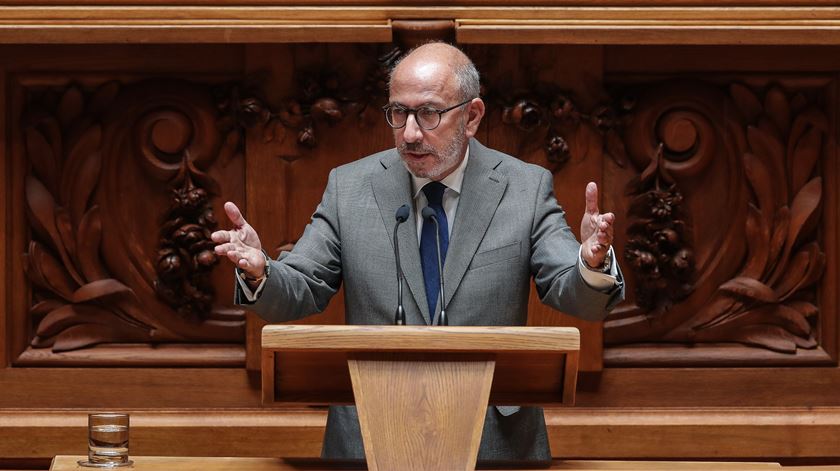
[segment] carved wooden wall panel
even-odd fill
[[[699,345],[731,341],[768,350],[763,361],[829,362],[837,353],[818,346],[823,341],[832,346],[836,332],[826,330],[825,317],[836,317],[836,312],[820,310],[821,305],[834,306],[832,289],[818,287],[831,277],[825,277],[827,241],[834,240],[834,233],[825,230],[824,201],[836,197],[823,178],[823,162],[834,153],[830,131],[835,82],[830,76],[794,78],[747,76],[699,81],[666,81],[631,86],[634,106],[624,118],[625,146],[637,173],[628,179],[623,255],[627,271],[633,273],[634,288],[629,303],[607,322],[604,335],[608,346],[659,341]],[[703,351],[698,347],[691,361],[703,361]],[[660,347],[662,356],[668,356],[667,348]],[[738,355],[730,351],[732,361]]]
[[[830,362],[834,356],[834,317],[832,292],[823,288],[832,233],[823,231],[825,199],[834,200],[821,165],[830,154],[834,81],[831,76],[709,76],[687,80],[660,75],[612,77],[604,84],[601,47],[470,46],[468,50],[482,70],[488,114],[479,135],[487,144],[554,171],[557,195],[575,231],[582,209],[583,185],[591,180],[601,183],[603,207],[619,214],[618,251],[628,279],[628,301],[607,321],[602,338],[600,326],[562,317],[534,301],[529,321],[534,325],[576,324],[586,331],[586,369],[600,369],[603,347],[620,363],[673,362],[667,345],[699,345],[688,362],[716,362],[720,343],[742,343],[741,350],[727,349],[728,362],[740,357],[749,362]],[[34,290],[28,316],[27,350],[19,362],[54,362],[66,357],[45,355],[87,348],[95,344],[245,342],[245,312],[229,307],[229,267],[219,264],[206,237],[219,224],[218,210],[224,199],[240,203],[273,255],[292,246],[319,200],[329,169],[392,145],[390,131],[382,124],[379,108],[385,99],[384,69],[400,52],[389,45],[256,46],[248,55],[245,73],[236,80],[196,82],[162,78],[148,81],[90,80],[83,84],[56,77],[20,78],[19,158],[27,164],[22,184],[31,236],[21,260]],[[303,322],[342,322],[341,295],[325,312]],[[260,321],[251,317],[247,345],[250,359],[255,358]]]
[[[230,307],[230,274],[212,269],[218,264],[208,234],[215,228],[220,195],[241,193],[243,164],[229,148],[230,143],[219,124],[222,118],[210,85],[171,79],[124,81],[90,79],[83,84],[61,77],[22,77],[18,84],[23,111],[18,126],[21,142],[14,160],[25,168],[24,193],[27,223],[32,236],[21,259],[32,291],[19,290],[16,295],[30,298],[27,316],[29,347],[17,360],[22,364],[57,363],[80,360],[78,355],[64,353],[106,344],[215,343],[241,343],[244,337],[244,311]],[[102,349],[83,353],[86,359],[103,363],[120,362]],[[186,361],[176,355],[170,362]]]
[[[201,431],[191,451],[231,453],[204,421],[183,410],[212,410],[241,454],[316,454],[324,416],[319,410],[263,412],[258,421],[249,416],[260,407],[257,384],[242,365],[256,351],[260,322],[248,313],[231,312],[232,269],[225,262],[197,272],[196,297],[159,298],[154,282],[164,279],[175,293],[191,290],[176,262],[202,260],[204,228],[227,224],[220,207],[226,199],[241,205],[273,254],[295,242],[319,200],[330,168],[393,145],[376,105],[355,113],[375,78],[376,59],[391,50],[390,44],[217,46],[190,48],[124,46],[0,48],[0,102],[10,120],[0,131],[7,152],[0,175],[6,184],[0,242],[6,248],[0,295],[6,309],[0,319],[5,365],[0,371],[0,434],[34,437],[40,430],[9,426],[10,409],[33,410],[35,424],[43,411],[71,408],[65,423],[51,432],[66,439],[37,453],[73,452],[68,430],[82,431],[85,412],[102,407],[125,408],[145,422],[137,432],[148,453],[171,452],[163,437],[182,426]],[[631,448],[650,457],[667,449],[682,456],[731,457],[745,448],[717,435],[701,442],[667,435],[680,420],[692,438],[734,421],[750,456],[837,456],[831,434],[838,429],[837,304],[836,85],[840,56],[834,48],[697,48],[685,47],[470,45],[466,47],[482,69],[490,112],[478,136],[483,142],[554,171],[556,193],[575,231],[583,208],[583,186],[588,179],[600,182],[602,207],[619,215],[616,246],[628,283],[628,300],[602,325],[582,323],[590,368],[601,372],[581,375],[576,411],[547,410],[553,451],[619,458]],[[321,100],[322,119],[313,121],[314,147],[299,144],[307,108],[326,97],[334,101],[343,118],[331,123],[332,102]],[[84,344],[104,337],[60,335],[73,326],[101,322],[116,343]],[[102,227],[100,249],[92,257],[87,237],[79,244],[79,229],[98,212]],[[786,446],[751,435],[762,414],[770,414]],[[532,300],[530,324],[549,325],[572,322]],[[340,294],[325,312],[304,322],[342,322]],[[299,77],[314,74],[330,84],[308,96]],[[0,439],[0,456],[28,457],[33,454]],[[299,123],[283,113],[291,97],[302,105]],[[266,433],[290,438],[266,444],[241,438]],[[214,291],[209,315],[200,309],[207,286]],[[59,329],[38,339],[48,346],[32,347],[39,328]],[[123,319],[136,319],[155,329],[122,327]],[[37,283],[66,281],[59,294]],[[63,174],[89,176],[99,161],[98,179],[59,177]],[[99,299],[78,290],[93,281]],[[724,301],[732,306],[725,314],[710,308]],[[44,267],[57,270],[44,281],[37,276]],[[673,416],[672,408],[687,410],[689,418]],[[41,264],[24,273],[37,254]],[[58,352],[71,341],[80,349]]]

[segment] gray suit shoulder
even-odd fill
[[[538,181],[547,175],[550,176],[552,172],[541,166],[523,161],[516,157],[485,146],[476,140],[472,141],[473,148],[477,153],[482,154],[493,161],[494,170],[510,177],[516,177],[523,178],[528,180],[533,179]]]
[[[357,178],[381,172],[386,166],[396,163],[400,164],[397,152],[394,148],[386,150],[369,155],[335,168],[336,177],[340,178],[346,176],[350,176]]]

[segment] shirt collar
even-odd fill
[[[455,170],[439,182],[459,194],[460,194],[466,167],[469,157],[469,145],[465,152],[463,160]],[[431,179],[423,177],[417,177],[412,174],[411,175],[413,191],[413,197],[416,199],[419,193],[426,184],[432,181]]]

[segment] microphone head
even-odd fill
[[[435,210],[428,206],[426,206],[421,212],[421,214],[424,219],[430,217],[436,217],[436,213]]]
[[[395,216],[397,223],[403,223],[408,219],[410,211],[408,205],[404,204],[397,209]]]

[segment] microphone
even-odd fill
[[[441,310],[437,325],[445,326],[449,324],[445,312],[445,297],[443,273],[442,269],[443,265],[441,255],[441,251],[439,225],[435,210],[427,206],[421,212],[421,216],[425,219],[431,219],[435,226],[435,234],[440,286],[440,296]]]
[[[403,285],[404,275],[401,266],[399,252],[398,234],[397,231],[400,225],[408,219],[410,212],[408,204],[404,204],[398,208],[395,214],[396,223],[394,227],[393,237],[398,285],[398,303],[395,315],[395,325],[406,325],[405,314],[403,303]]]

